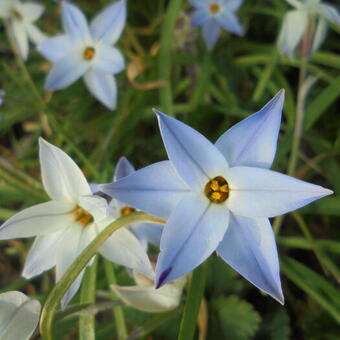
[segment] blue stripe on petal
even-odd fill
[[[228,227],[229,219],[229,212],[225,205],[211,204],[208,199],[201,194],[192,193],[183,199],[178,205],[175,210],[170,216],[162,234],[160,247],[161,251],[159,255],[156,267],[156,286],[159,287],[182,276],[191,271],[207,259],[215,250],[222,239]]]

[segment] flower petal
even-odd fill
[[[129,230],[125,229],[119,229],[113,233],[111,237],[107,239],[103,246],[99,250],[100,254],[101,254],[110,261],[124,266],[131,269],[135,270],[140,273],[152,279],[154,278],[154,274],[148,257],[144,249],[137,239]]]
[[[60,35],[45,40],[38,45],[38,51],[46,58],[50,61],[55,62],[59,61],[69,54],[73,47],[72,46],[72,42],[68,37],[67,35]]]
[[[207,8],[200,7],[202,8],[198,8],[193,12],[192,19],[192,25],[195,26],[200,26],[202,25],[209,20],[209,15],[206,9]]]
[[[150,243],[154,245],[159,247],[162,233],[164,227],[160,225],[153,224],[147,223],[140,223],[130,227],[130,229],[144,247],[145,247],[146,250],[149,242]]]
[[[121,157],[118,162],[116,166],[114,175],[113,180],[114,181],[116,181],[129,175],[130,175],[136,171],[132,164],[130,163],[126,157]]]
[[[31,279],[31,278],[41,274],[43,272],[50,269],[56,265],[56,255],[58,243],[63,234],[63,229],[61,231],[37,237],[34,242],[28,254],[22,274],[26,279]]]
[[[322,197],[332,194],[332,191],[317,185],[311,184],[270,170],[250,167],[234,167],[229,169],[227,180],[229,184],[230,192],[227,205],[231,212],[237,215],[252,217],[274,217],[297,209]]]
[[[224,1],[224,6],[226,6],[229,10],[234,11],[235,11],[242,5],[243,1],[244,0],[227,0],[229,1]]]
[[[55,200],[66,201],[77,203],[79,196],[91,195],[91,190],[82,172],[76,164],[65,152],[41,138],[39,140],[40,151],[39,152],[43,185],[49,196]]]
[[[313,53],[314,52],[319,49],[319,48],[323,42],[326,36],[327,30],[327,23],[325,19],[321,17],[319,20],[315,31],[312,49]]]
[[[74,209],[74,205],[72,203],[64,202],[50,201],[45,203],[39,204],[23,210],[10,218],[0,227],[0,239],[2,240],[25,237],[31,237],[39,235],[44,235],[55,232],[59,230],[67,227],[73,222],[74,218],[70,212]]]
[[[213,17],[212,19],[211,19],[204,23],[203,28],[202,35],[203,33],[203,38],[208,49],[211,50],[215,45],[220,34],[221,30],[219,25]]]
[[[109,109],[113,111],[116,107],[117,97],[117,87],[115,79],[111,74],[104,75],[104,74],[89,70],[85,73],[84,78],[85,83],[87,87],[91,94],[95,97],[105,106]]]
[[[120,0],[108,6],[93,19],[90,25],[90,27],[93,37],[97,40],[103,40],[110,44],[115,44],[121,35],[125,25],[127,15],[126,0]]]
[[[108,184],[99,185],[100,190],[122,202],[152,214],[163,218],[167,218],[178,203],[189,190],[185,184],[177,174],[169,161],[163,161],[151,165],[139,170],[134,173],[115,182]]]
[[[170,160],[180,176],[189,186],[198,190],[201,192],[209,179],[221,175],[228,167],[227,161],[215,146],[201,134],[192,128],[185,124],[160,112],[155,110],[157,115],[162,137]]]
[[[319,6],[321,15],[328,20],[334,24],[340,26],[340,14],[336,7],[331,5],[325,4],[320,4]]]
[[[77,223],[75,223],[65,230],[63,236],[60,240],[58,244],[58,248],[56,256],[56,281],[57,283],[65,273],[69,267],[75,260],[81,252],[86,246],[90,240],[88,237],[88,233],[92,233],[91,236],[96,234],[95,226],[94,224],[86,226],[85,228]],[[84,269],[81,273],[73,283],[63,298],[61,304],[63,309],[76,293],[78,290],[84,273]]]
[[[282,53],[292,58],[294,57],[294,51],[297,46],[301,40],[307,26],[308,22],[308,13],[303,10],[292,10],[288,11],[284,18],[278,40],[278,47],[281,52]]]
[[[100,223],[102,221],[107,219],[108,217],[108,204],[106,199],[102,197],[95,195],[90,195],[88,196],[83,196],[79,198],[79,206],[90,213],[93,217],[96,223]]]
[[[216,19],[219,24],[226,30],[240,36],[244,34],[243,29],[241,26],[239,21],[236,15],[230,11],[226,9],[221,14],[216,16]]]
[[[35,300],[29,300],[29,298],[22,293],[17,291],[5,292],[7,293],[0,294],[0,339],[10,339],[14,340],[18,339],[23,340],[29,340],[38,324],[40,314],[41,306],[39,302]]]
[[[58,59],[56,63],[52,67],[47,76],[45,83],[45,87],[50,90],[56,91],[67,87],[84,75],[88,68],[88,64],[81,60],[79,56],[75,53],[72,52],[67,55],[61,59]]]
[[[282,90],[259,111],[248,117],[232,127],[221,136],[217,141],[215,145],[221,152],[227,160],[230,166],[249,166],[265,168],[270,168],[275,156],[277,145],[277,141],[280,128],[282,110],[284,99],[284,90]]]
[[[182,293],[182,286],[176,285],[176,281],[166,285],[158,289],[153,288],[155,287],[142,287],[136,286],[130,287],[126,287],[111,285],[111,289],[116,293],[119,298],[123,300],[126,304],[138,310],[150,313],[158,313],[162,312],[169,311],[179,306]]]
[[[270,295],[282,304],[284,303],[284,299],[281,286],[279,268],[279,264],[277,251],[274,234],[272,228],[268,219],[264,218],[257,218],[255,219],[231,215],[229,227],[223,239],[217,248],[217,252],[229,265],[257,287]]]
[[[29,23],[30,24],[26,24],[26,29],[28,36],[33,43],[35,44],[39,44],[45,40],[47,39],[47,37],[38,27],[33,24]]]
[[[19,53],[21,57],[25,60],[27,59],[29,51],[28,38],[26,30],[24,24],[20,22],[12,22],[10,26],[10,29],[13,35],[14,40]]]
[[[64,29],[67,34],[75,41],[85,41],[89,39],[90,35],[88,24],[86,18],[80,9],[76,6],[65,1],[62,1],[61,5],[62,11],[62,20]]]
[[[115,74],[120,72],[124,70],[125,66],[125,62],[123,57],[120,51],[116,48],[105,44],[100,44],[97,49],[97,54],[92,64],[93,70],[101,73],[108,74]]]
[[[161,249],[156,266],[156,287],[159,287],[188,273],[205,261],[215,250],[222,239],[227,229],[229,221],[229,212],[225,205],[215,204],[211,204],[208,199],[203,196],[192,193],[182,200],[174,211],[170,216],[162,234],[160,249]]]
[[[44,11],[44,6],[40,4],[36,3],[30,2],[29,3],[25,3],[21,4],[22,13],[24,14],[24,18],[30,22],[33,22],[39,19],[40,18]]]

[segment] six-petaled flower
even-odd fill
[[[50,197],[51,201],[33,206],[18,213],[5,222],[0,228],[0,241],[15,238],[37,236],[29,253],[23,271],[23,277],[28,278],[36,276],[44,271],[56,266],[56,280],[57,282],[80,253],[96,236],[102,230],[115,219],[105,198],[92,194],[90,187],[80,169],[68,155],[58,148],[40,138],[40,157],[42,180],[45,190]],[[153,279],[153,271],[147,255],[144,248],[129,229],[123,228],[115,232],[104,244],[99,250],[102,255],[111,261],[140,272]],[[70,288],[62,301],[64,307],[79,288],[83,274],[83,271]]]
[[[89,91],[104,105],[112,110],[116,108],[117,94],[117,88],[115,79],[113,75],[122,71],[125,67],[124,58],[118,49],[112,46],[119,38],[125,25],[126,17],[126,0],[121,0],[109,6],[101,12],[94,18],[89,26],[83,13],[75,6],[65,1],[62,2],[62,21],[65,34],[46,40],[38,46],[38,50],[49,60],[54,63],[48,74],[45,85],[48,90],[57,90],[65,88],[82,76]]]
[[[237,17],[234,12],[242,5],[243,0],[189,0],[191,4],[195,7],[193,14],[192,24],[195,26],[202,26],[203,37],[208,49],[212,49],[216,43],[222,28],[237,35],[243,35],[243,30]]]
[[[268,218],[283,214],[301,207],[319,198],[329,195],[333,191],[269,170],[275,155],[284,95],[282,90],[261,110],[234,126],[221,136],[214,145],[202,135],[190,127],[156,110],[162,136],[170,161],[159,162],[142,169],[127,177],[113,183],[99,186],[102,191],[128,204],[168,220],[161,237],[160,252],[156,268],[156,283],[159,287],[186,274],[199,265],[216,250],[217,254],[254,285],[283,303],[275,238]]]

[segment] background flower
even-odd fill
[[[311,46],[307,46],[308,54],[315,52],[320,46],[326,37],[327,27],[329,22],[340,26],[340,15],[336,7],[326,3],[323,3],[319,0],[307,0],[303,1],[295,0],[288,0],[286,1],[296,9],[287,11],[284,17],[278,40],[278,47],[281,52],[293,59],[295,50],[301,42],[304,36],[308,33],[310,41],[306,42]]]
[[[47,76],[45,85],[48,90],[59,90],[67,87],[81,77],[83,77],[85,84],[90,92],[104,105],[108,108],[112,110],[116,108],[117,94],[117,87],[115,79],[113,75],[121,72],[125,67],[124,59],[119,50],[112,46],[117,42],[124,28],[126,19],[126,0],[120,0],[110,5],[97,15],[92,21],[90,25],[88,25],[84,14],[75,6],[65,1],[61,2],[62,12],[62,21],[65,34],[46,40],[38,46],[38,50],[49,60],[54,63]]]
[[[189,0],[190,2],[195,8],[193,15],[192,24],[195,26],[202,26],[202,31],[203,37],[208,49],[212,49],[216,43],[222,29],[238,35],[243,35],[243,30],[236,15],[234,13],[242,4],[243,0]]]
[[[34,2],[28,2],[22,3],[18,0],[0,0],[0,18],[8,20],[10,32],[13,38],[19,53],[23,59],[27,59],[29,51],[29,45],[28,40],[30,39],[33,43],[38,44],[47,38],[34,23],[36,21],[40,18],[44,10],[44,6]]]

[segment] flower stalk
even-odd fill
[[[71,265],[60,280],[55,286],[49,295],[42,310],[40,321],[40,331],[43,340],[53,340],[52,329],[53,321],[55,312],[61,300],[73,282],[78,276],[98,250],[112,234],[114,232],[120,228],[138,222],[145,222],[159,224],[165,224],[164,220],[147,214],[142,212],[136,212],[129,215],[121,217],[116,220],[108,226],[101,232],[97,236],[83,251]]]

